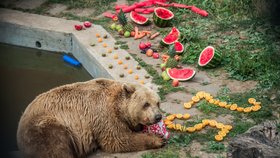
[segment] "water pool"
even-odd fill
[[[1,147],[5,151],[12,151],[17,150],[16,139],[16,134],[18,122],[21,115],[28,104],[39,94],[57,86],[75,82],[93,79],[89,73],[82,67],[77,68],[70,65],[62,60],[62,53],[57,53],[22,47],[8,45],[0,43],[0,96],[1,114],[0,112],[1,120]]]

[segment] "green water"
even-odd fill
[[[21,47],[13,46],[0,43],[0,104],[1,108],[0,112],[1,128],[1,148],[10,151],[17,150],[16,139],[16,132],[19,119],[27,105],[39,94],[57,86],[80,81],[84,81],[92,79],[88,72],[82,67],[78,68],[72,66],[66,63],[62,60],[62,54]]]

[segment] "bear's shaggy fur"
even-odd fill
[[[93,151],[98,148],[107,152],[124,152],[137,151],[161,147],[163,143],[162,139],[152,134],[145,134],[141,132],[137,132],[137,128],[146,125],[150,125],[158,122],[161,118],[159,107],[159,96],[151,90],[141,85],[121,82],[105,79],[96,79],[90,81],[71,84],[62,86],[51,90],[36,97],[34,101],[27,107],[20,120],[17,135],[18,147],[23,153],[25,157],[38,158],[73,158],[84,157]]]

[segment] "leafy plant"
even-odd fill
[[[209,141],[205,146],[203,150],[210,153],[219,153],[225,151],[226,149],[225,145],[222,143],[221,142]]]

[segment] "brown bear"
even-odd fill
[[[127,152],[158,148],[163,145],[163,139],[155,135],[143,133],[138,131],[144,125],[150,125],[156,123],[161,120],[162,116],[159,109],[160,99],[156,93],[142,85],[122,82],[106,79],[96,79],[85,82],[80,82],[62,86],[51,90],[36,97],[29,105],[21,117],[18,128],[17,135],[18,146],[24,157],[37,158],[77,158],[84,157],[98,148],[106,152]]]

